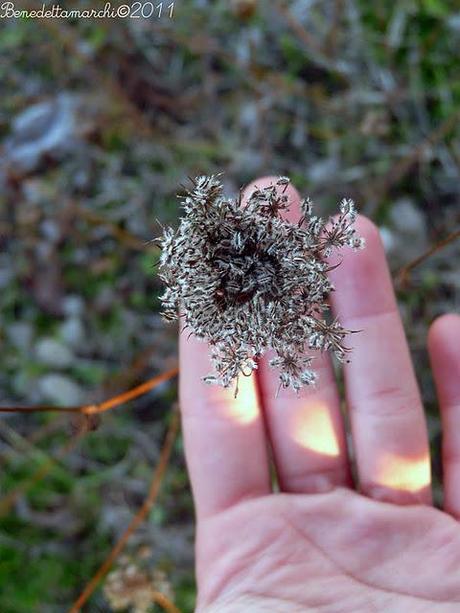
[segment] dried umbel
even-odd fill
[[[179,311],[184,320],[186,329],[210,345],[212,363],[216,372],[203,378],[205,382],[230,386],[241,375],[249,376],[257,366],[259,357],[270,348],[277,353],[268,363],[280,372],[280,387],[290,387],[297,392],[302,386],[314,384],[318,376],[311,367],[316,352],[306,350],[332,351],[342,362],[349,350],[343,342],[349,331],[329,316],[328,296],[333,287],[327,275],[330,269],[326,259],[335,250],[343,247],[364,248],[364,240],[357,236],[353,224],[357,215],[353,202],[347,198],[341,201],[339,215],[326,221],[312,214],[312,202],[307,198],[301,202],[301,218],[296,225],[283,218],[283,212],[289,208],[287,189],[290,180],[282,176],[270,186],[253,191],[245,205],[241,205],[241,198],[231,199],[223,197],[223,188],[218,176],[201,176],[196,178],[183,201],[184,215],[177,230],[166,229],[161,241],[160,275],[167,287],[161,298],[167,320],[176,319]]]

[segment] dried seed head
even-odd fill
[[[301,218],[298,224],[292,224],[282,217],[282,212],[290,207],[286,191],[290,180],[282,176],[273,185],[253,191],[243,208],[238,201],[224,198],[219,176],[197,176],[183,201],[184,215],[177,230],[166,229],[161,240],[160,275],[166,286],[162,299],[165,319],[176,319],[179,309],[187,327],[195,336],[208,342],[211,348],[211,359],[215,372],[204,378],[205,382],[230,386],[241,374],[248,375],[257,367],[257,359],[269,348],[274,349],[277,355],[268,363],[280,371],[280,386],[297,390],[316,382],[316,373],[310,367],[314,357],[304,355],[306,350],[331,351],[342,361],[349,350],[344,343],[347,332],[336,319],[330,323],[325,318],[329,309],[327,299],[332,288],[325,259],[335,250],[346,246],[355,249],[364,247],[364,239],[357,236],[353,224],[357,215],[353,200],[343,199],[340,204],[338,217],[326,221],[312,214],[313,204],[308,197],[301,202]]]

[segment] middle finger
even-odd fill
[[[281,490],[286,492],[307,493],[326,491],[336,486],[344,486],[352,484],[347,456],[345,432],[340,407],[340,400],[330,356],[316,352],[317,356],[314,360],[313,367],[319,376],[319,381],[315,386],[301,390],[298,395],[290,390],[282,389],[277,396],[279,383],[278,372],[267,364],[275,352],[268,352],[260,360],[258,375],[263,412],[271,445],[279,483]],[[289,185],[287,193],[290,203],[290,208],[284,215],[292,222],[297,222],[300,216],[300,198],[296,189]],[[275,182],[278,178],[266,176],[245,189],[246,198],[256,186],[261,189]]]

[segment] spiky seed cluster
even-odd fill
[[[364,240],[356,235],[353,225],[357,214],[352,200],[342,199],[339,216],[326,222],[312,213],[312,202],[307,198],[301,202],[302,217],[297,224],[289,223],[281,214],[290,207],[286,191],[290,180],[282,176],[273,184],[263,189],[256,189],[243,207],[239,199],[226,199],[218,176],[200,176],[195,179],[183,202],[185,214],[177,230],[166,229],[161,241],[160,275],[167,286],[162,298],[165,319],[176,319],[179,310],[187,328],[198,338],[209,341],[214,372],[203,379],[208,383],[217,383],[227,387],[241,375],[249,375],[257,366],[257,360],[268,348],[275,349],[276,355],[268,363],[280,371],[280,386],[298,391],[302,386],[314,384],[318,375],[311,368],[313,358],[305,353],[307,349],[324,351],[331,350],[342,362],[349,350],[343,342],[348,332],[335,320],[325,319],[328,309],[327,298],[333,287],[327,275],[329,269],[325,259],[336,249],[346,246],[356,249],[364,248]]]

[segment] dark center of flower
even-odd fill
[[[247,240],[243,245],[236,247],[232,244],[223,244],[216,253],[214,263],[221,276],[221,283],[217,293],[218,302],[224,306],[245,303],[251,300],[256,293],[268,297],[277,295],[280,286],[278,275],[280,268],[277,259],[268,253],[252,240]]]

